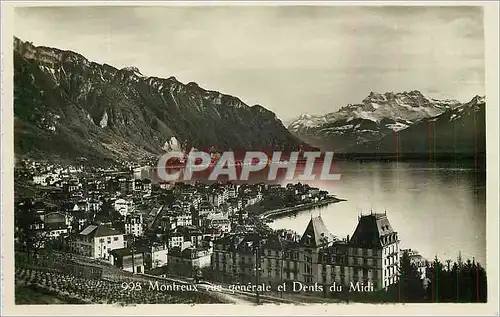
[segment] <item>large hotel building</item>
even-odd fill
[[[230,283],[264,283],[272,285],[285,283],[299,282],[303,285],[323,285],[323,290],[329,291],[332,285],[341,285],[348,288],[351,284],[370,285],[376,290],[383,289],[397,281],[397,276],[399,260],[399,243],[398,234],[393,229],[385,213],[379,214],[373,213],[359,217],[357,226],[352,236],[341,240],[329,232],[320,216],[312,218],[302,236],[296,237],[283,230],[283,234],[265,237],[249,234],[243,235],[233,234],[214,241],[212,264],[214,276],[217,280]],[[255,264],[260,262],[259,267]]]

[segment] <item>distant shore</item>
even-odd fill
[[[329,196],[322,200],[315,202],[311,202],[300,204],[294,206],[276,209],[268,210],[258,215],[259,220],[264,220],[276,218],[283,216],[290,213],[316,208],[343,201],[347,201],[345,199],[341,199],[334,196]]]
[[[475,153],[449,153],[445,152],[441,153],[372,153],[349,153],[335,152],[334,160],[341,161],[416,161],[427,162],[431,161],[435,162],[439,162],[443,161],[448,162],[472,162],[482,163],[486,158],[486,153],[479,152]]]

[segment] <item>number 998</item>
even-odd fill
[[[136,283],[132,282],[123,282],[121,285],[123,291],[129,290],[130,291],[141,291],[142,289],[141,283],[137,282]]]

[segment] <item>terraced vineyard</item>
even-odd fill
[[[47,297],[57,298],[62,303],[66,302],[88,304],[167,304],[221,303],[225,302],[211,293],[200,291],[196,292],[166,291],[153,291],[148,288],[149,282],[157,282],[168,285],[172,283],[164,279],[141,275],[134,275],[111,267],[101,268],[97,265],[86,265],[79,262],[54,255],[47,255],[31,261],[16,259],[15,281],[17,290],[16,299],[22,300],[23,304],[27,304],[22,292],[27,289],[40,296],[31,296],[29,299],[34,301],[28,304],[41,304],[46,303],[43,294]],[[135,288],[124,289],[124,283],[138,285],[142,285],[141,289]],[[58,303],[57,299],[52,302]]]

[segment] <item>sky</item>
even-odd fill
[[[456,99],[465,103],[477,94],[483,95],[485,88],[485,71],[483,13],[480,7],[448,7],[328,6],[187,6],[168,6],[104,7],[100,6],[70,7],[16,7],[14,18],[15,25],[14,34],[21,39],[39,45],[75,51],[92,61],[109,64],[118,68],[135,65],[145,76],[166,77],[174,76],[183,83],[195,82],[204,88],[236,96],[249,105],[259,104],[275,112],[279,118],[286,122],[304,113],[319,115],[336,111],[345,104],[361,102],[371,91],[380,93],[419,90],[429,97]]]

